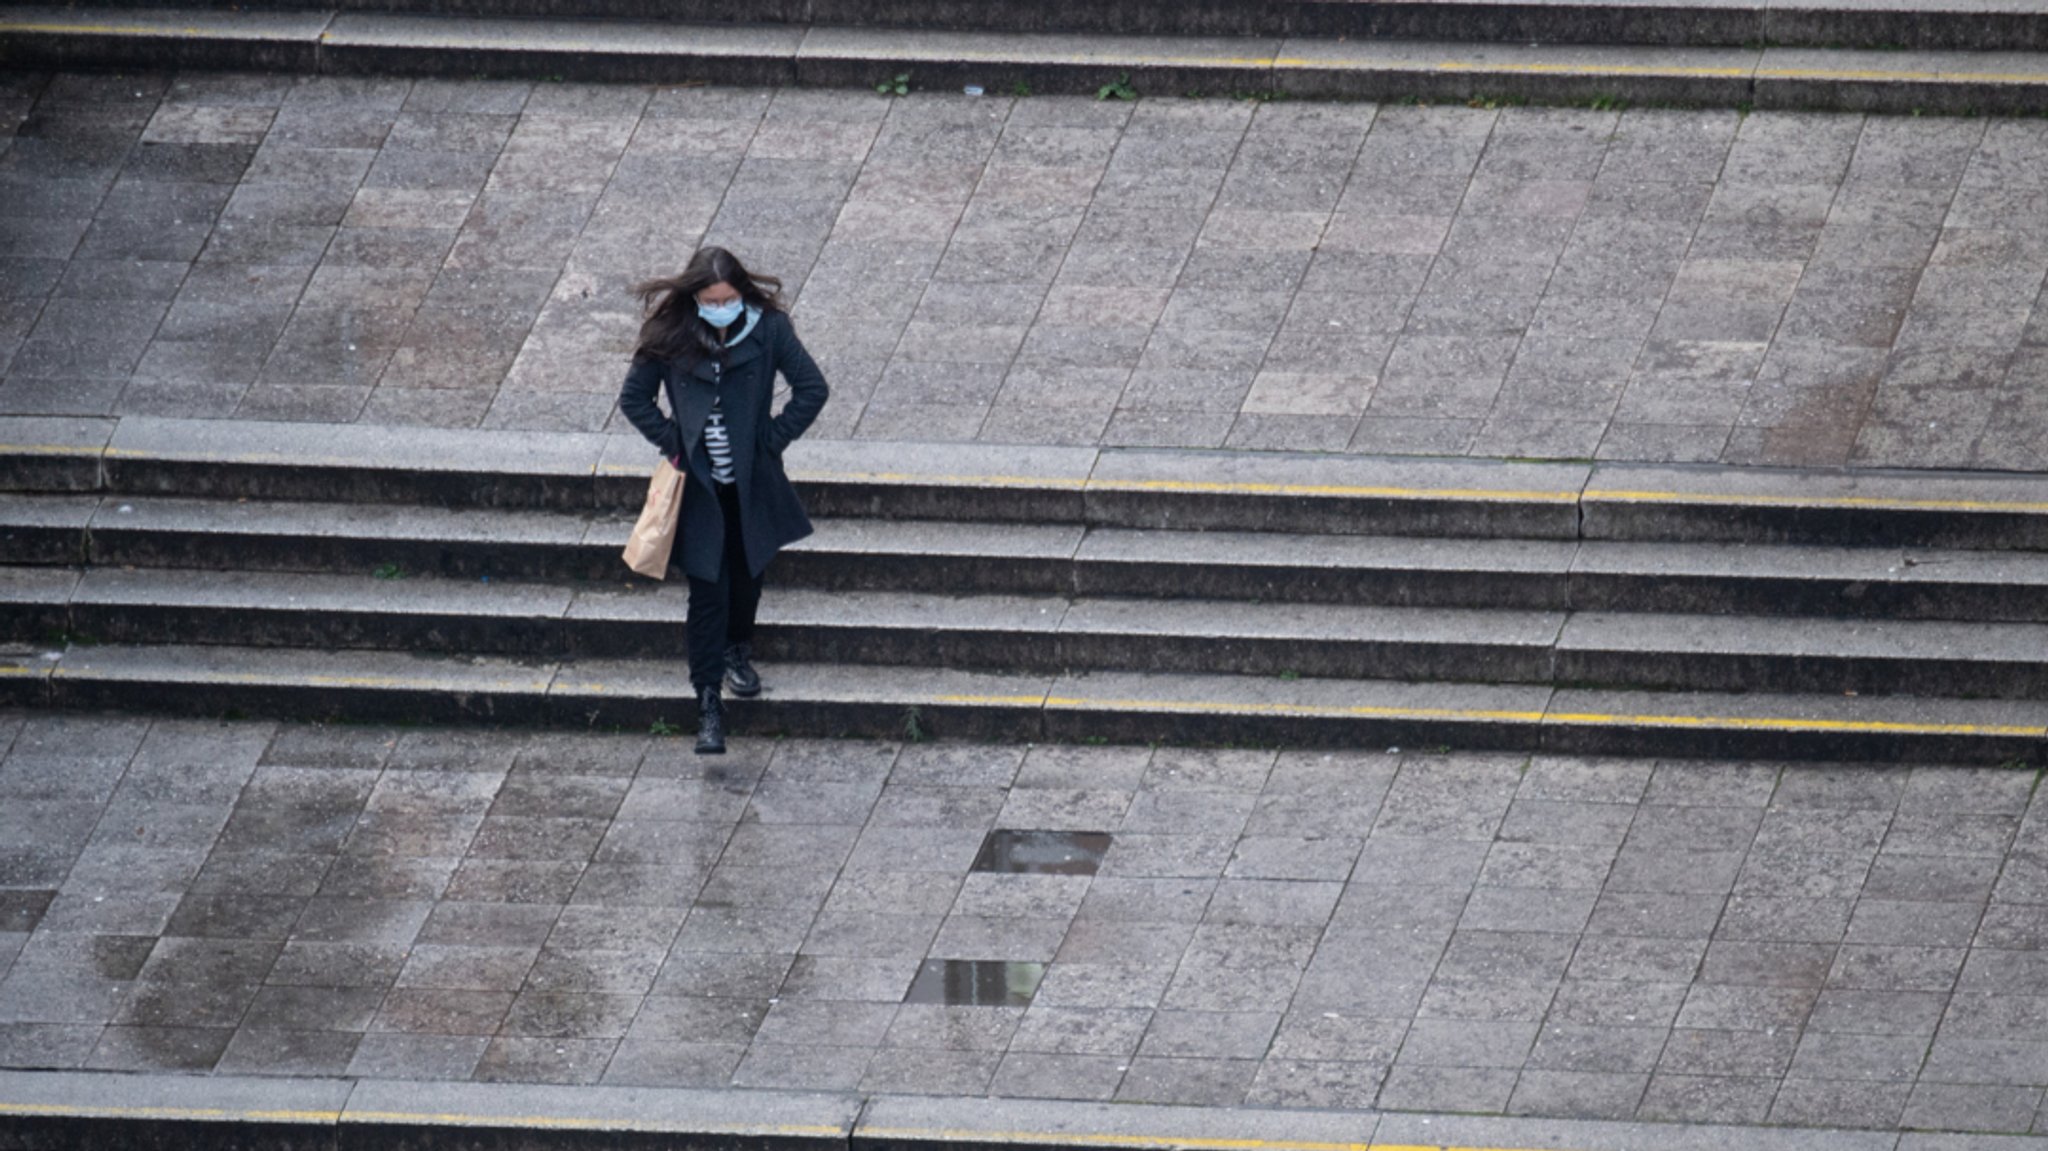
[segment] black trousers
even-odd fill
[[[745,552],[736,485],[717,485],[717,495],[724,522],[724,543],[720,571],[717,580],[703,580],[690,576],[686,634],[692,687],[699,688],[721,684],[726,672],[725,651],[729,645],[751,642],[761,593],[761,583],[753,574]]]

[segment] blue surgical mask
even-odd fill
[[[736,298],[724,304],[711,307],[701,303],[697,306],[699,316],[714,328],[723,328],[729,326],[740,317],[744,309],[743,300]]]

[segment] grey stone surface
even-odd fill
[[[114,102],[69,76],[35,77],[13,97],[34,134],[11,136],[0,230],[0,417],[152,415],[546,433],[495,451],[498,466],[541,470],[580,433],[628,432],[610,406],[635,330],[629,282],[668,270],[697,241],[724,242],[786,281],[798,322],[836,389],[814,437],[1061,446],[1127,445],[1750,464],[2027,469],[2038,467],[2039,292],[2048,257],[2029,198],[2041,175],[2033,120],[1915,120],[1843,115],[1192,101],[1155,96],[1111,106],[1064,97],[914,95],[894,102],[852,92],[192,75],[156,78]],[[345,18],[348,51],[382,50],[384,16]],[[181,92],[236,83],[258,94],[242,104],[193,103]],[[1808,62],[1781,52],[1770,66],[1791,85]],[[330,458],[357,441],[311,433]],[[369,450],[402,451],[407,437],[370,436]],[[645,450],[628,438],[619,464],[644,467]],[[1373,66],[1408,67],[1376,45]]]
[[[176,1086],[262,1092],[362,1079],[348,1106],[364,1113],[578,1116],[594,1124],[742,1122],[767,1088],[930,1097],[871,1102],[863,1120],[878,1131],[1040,1130],[1243,1137],[1225,1108],[1295,1108],[1291,1138],[1546,1146],[1710,1145],[1717,1125],[1788,1124],[1770,1137],[1888,1148],[1900,1128],[2016,1136],[2034,1129],[2048,1072],[2038,1035],[2041,996],[2036,770],[1625,760],[1518,754],[1266,751],[741,740],[722,764],[649,736],[397,730],[0,712],[0,1061],[11,1067],[212,1073]],[[989,828],[1045,828],[1078,819],[1113,839],[1097,876],[997,875],[969,870]],[[902,1003],[923,961],[949,957],[1042,962],[1043,978],[1003,1008]],[[595,1084],[741,1091],[692,1103],[585,1090]],[[1002,1109],[1001,1099],[1119,1100],[1115,1111]],[[529,1089],[420,1087],[445,1080],[555,1085],[544,1099]],[[1489,1112],[1507,1126],[1417,1117],[1411,1111]],[[90,1093],[93,1078],[20,1082]]]

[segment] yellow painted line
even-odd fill
[[[1659,503],[1697,502],[1714,504],[1783,507],[1832,507],[1904,510],[2048,513],[2048,501],[1944,500],[1901,497],[1853,496],[1788,496],[1729,493],[1694,493],[1589,489],[1583,498],[1588,501]]]
[[[1546,722],[1593,726],[1627,725],[1669,728],[1755,730],[1808,730],[1848,733],[1976,735],[2032,737],[2048,736],[2048,725],[1988,725],[1867,720],[1839,720],[1769,717],[1607,714],[1603,713],[1555,713],[1546,716]]]
[[[1695,77],[1738,78],[1751,75],[1749,67],[1719,66],[1606,65],[1583,63],[1490,63],[1455,61],[1443,61],[1434,66],[1436,70],[1448,72],[1491,72],[1540,75],[1549,74],[1643,76],[1669,75]]]
[[[1540,711],[1410,708],[1369,706],[1317,705],[1276,703],[1133,699],[1097,699],[1078,697],[1045,697],[954,694],[937,696],[933,702],[969,706],[1005,706],[1043,702],[1044,706],[1126,711],[1157,710],[1191,713],[1262,714],[1343,717],[1473,719],[1537,722],[1544,716]]]
[[[1087,490],[1203,492],[1238,494],[1273,494],[1412,499],[1435,498],[1485,500],[1516,500],[1553,503],[1570,503],[1579,498],[1576,491],[1457,488],[1410,488],[1390,486],[1324,485],[1284,483],[1249,483],[1224,481],[1142,480],[1089,480]]]
[[[794,478],[804,481],[864,482],[906,484],[947,484],[1008,487],[1046,486],[1070,490],[1079,490],[1088,484],[1087,478],[1069,477],[1042,477],[995,475],[933,474],[882,472],[817,472],[799,471]]]
[[[205,674],[189,682],[213,684],[222,683],[250,685],[359,687],[370,688],[433,688],[441,685],[443,681],[400,677],[316,675],[282,678],[253,673],[218,672]],[[487,690],[512,690],[545,691],[549,681],[501,681],[481,687],[469,686],[458,689],[464,691]],[[122,677],[97,674],[91,666],[75,671],[59,665],[50,671],[53,676],[71,678],[91,678],[119,682],[146,682]]]
[[[1529,1147],[1451,1147],[1442,1143],[1374,1143],[1371,1151],[1535,1151]]]
[[[1184,1137],[1101,1133],[861,1127],[855,1133],[865,1137],[955,1141],[977,1141],[1034,1144],[1069,1144],[1163,1149],[1184,1148],[1208,1151],[1371,1151],[1373,1145],[1366,1142],[1342,1142],[1225,1138],[1192,1136]]]
[[[1160,711],[1177,713],[1279,715],[1325,717],[1464,720],[1496,722],[1549,723],[1589,726],[1636,726],[1697,729],[1820,731],[1839,733],[1925,734],[2024,737],[2048,737],[2048,725],[1977,724],[1666,714],[1555,713],[1515,710],[1294,704],[1281,702],[1243,702],[1047,696],[1044,706],[1119,711]],[[969,706],[1014,706],[1040,702],[1033,696],[954,694],[935,697],[935,703]]]
[[[220,1108],[95,1106],[19,1103],[0,1103],[0,1114],[25,1116],[136,1119],[226,1120],[304,1123],[330,1123],[338,1120],[342,1112],[334,1110],[235,1110]]]
[[[1103,480],[1074,477],[1039,477],[996,474],[873,472],[797,472],[794,478],[806,482],[858,482],[995,487],[1041,487],[1080,491],[1139,491],[1358,498],[1481,500],[1567,504],[1575,502],[1698,503],[1728,506],[1861,508],[1875,510],[1953,511],[2048,515],[2048,501],[1937,499],[1906,497],[1717,493],[1616,489],[1570,490],[1406,487],[1398,486],[1178,480]],[[0,445],[0,454],[97,455],[268,464],[286,463],[319,466],[365,466],[361,458],[292,456],[284,451],[230,455],[210,453],[44,444]],[[643,476],[645,467],[609,464],[592,468],[591,474]],[[545,474],[567,476],[579,473],[565,471]]]
[[[106,449],[84,445],[66,445],[34,444],[20,445],[0,444],[0,453],[9,453],[35,455],[99,455]]]
[[[1759,78],[1782,79],[1855,80],[1885,82],[1975,82],[2040,84],[2048,81],[2048,73],[1981,73],[1975,72],[1846,70],[1782,68],[1759,68],[1756,74]]]
[[[458,1113],[348,1110],[343,1117],[350,1122],[427,1124],[447,1126],[577,1130],[640,1130],[644,1127],[628,1119],[599,1117],[534,1115],[514,1116],[477,1115]],[[846,1129],[838,1126],[807,1124],[733,1124],[693,1128],[677,1133],[735,1136],[800,1136],[843,1137]]]
[[[142,36],[178,36],[200,38],[223,38],[229,35],[247,35],[245,30],[208,29],[194,26],[171,27],[136,24],[72,24],[37,22],[0,22],[0,32]],[[299,33],[273,33],[266,35],[260,32],[256,34],[267,39],[298,39]]]

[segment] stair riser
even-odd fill
[[[1900,508],[1737,506],[1709,504],[1605,502],[1590,496],[1584,506],[1585,539],[1690,542],[1736,542],[1766,544],[1812,544],[1869,547],[1922,547],[2003,551],[2048,550],[2048,516],[2021,513]]]
[[[1577,509],[1572,503],[1457,500],[1421,497],[1409,499],[1112,489],[1091,489],[1086,496],[1087,522],[1093,525],[1166,530],[1213,530],[1345,535],[1382,535],[1469,538],[1574,539],[1578,533]]]
[[[306,464],[289,467],[218,460],[182,460],[112,455],[105,459],[105,490],[116,494],[351,503],[390,503],[518,509],[588,510],[594,506],[592,483],[588,477],[341,467]],[[637,492],[618,506],[638,509],[645,496],[647,480],[636,481]]]
[[[755,639],[763,661],[1054,673],[1071,670],[1210,674],[1220,669],[1251,676],[1592,685],[1645,690],[1730,691],[2031,699],[2048,699],[2048,652],[2043,662],[1754,655],[1719,653],[1562,650],[1515,644],[1325,640],[874,626],[853,623],[787,626],[763,623]],[[80,603],[71,606],[13,605],[0,614],[7,635],[37,642],[65,632],[98,643],[218,645],[491,654],[538,659],[686,659],[687,637],[681,620],[607,620],[325,611],[279,611]]]
[[[1845,618],[2003,622],[2048,622],[2048,586],[1926,581],[1905,585],[1843,579],[1699,576],[1676,577],[1576,572],[1570,578],[1569,606],[1578,610],[1619,612],[1652,610],[1669,613],[1810,616]]]
[[[107,530],[95,528],[89,546],[92,562],[98,566],[272,572],[366,574],[393,563],[406,574],[469,578],[487,576],[518,579],[616,582],[637,579],[624,565],[619,548],[606,545],[535,544],[504,542],[468,544],[426,540],[250,534]]]
[[[1052,596],[1073,595],[1074,567],[1070,560],[1056,558],[973,557],[841,552],[788,549],[776,556],[769,574],[770,587],[797,587],[836,591],[887,591],[938,594],[974,594]],[[671,578],[682,579],[679,570]]]
[[[23,526],[0,531],[0,555],[4,555],[7,563],[25,565],[77,565],[85,562],[87,553],[84,533],[75,529]]]
[[[1506,610],[1563,610],[1569,603],[1567,579],[1562,573],[1410,570],[1350,570],[1330,568],[1080,560],[1072,568],[1073,593],[1081,596],[1173,598],[1412,607],[1478,607]]]
[[[739,737],[787,736],[1028,741],[1265,745],[1311,747],[1516,750],[1562,754],[1961,763],[2039,762],[2047,750],[2039,739],[2009,735],[1751,729],[1731,730],[1662,726],[1450,721],[1163,710],[1103,710],[1094,708],[781,701],[771,697],[728,701],[730,729]],[[61,677],[51,682],[0,679],[0,702],[12,706],[393,723],[435,722],[642,730],[659,721],[689,729],[694,723],[693,709],[682,693],[657,699],[528,692],[450,694],[426,689],[172,683]]]

